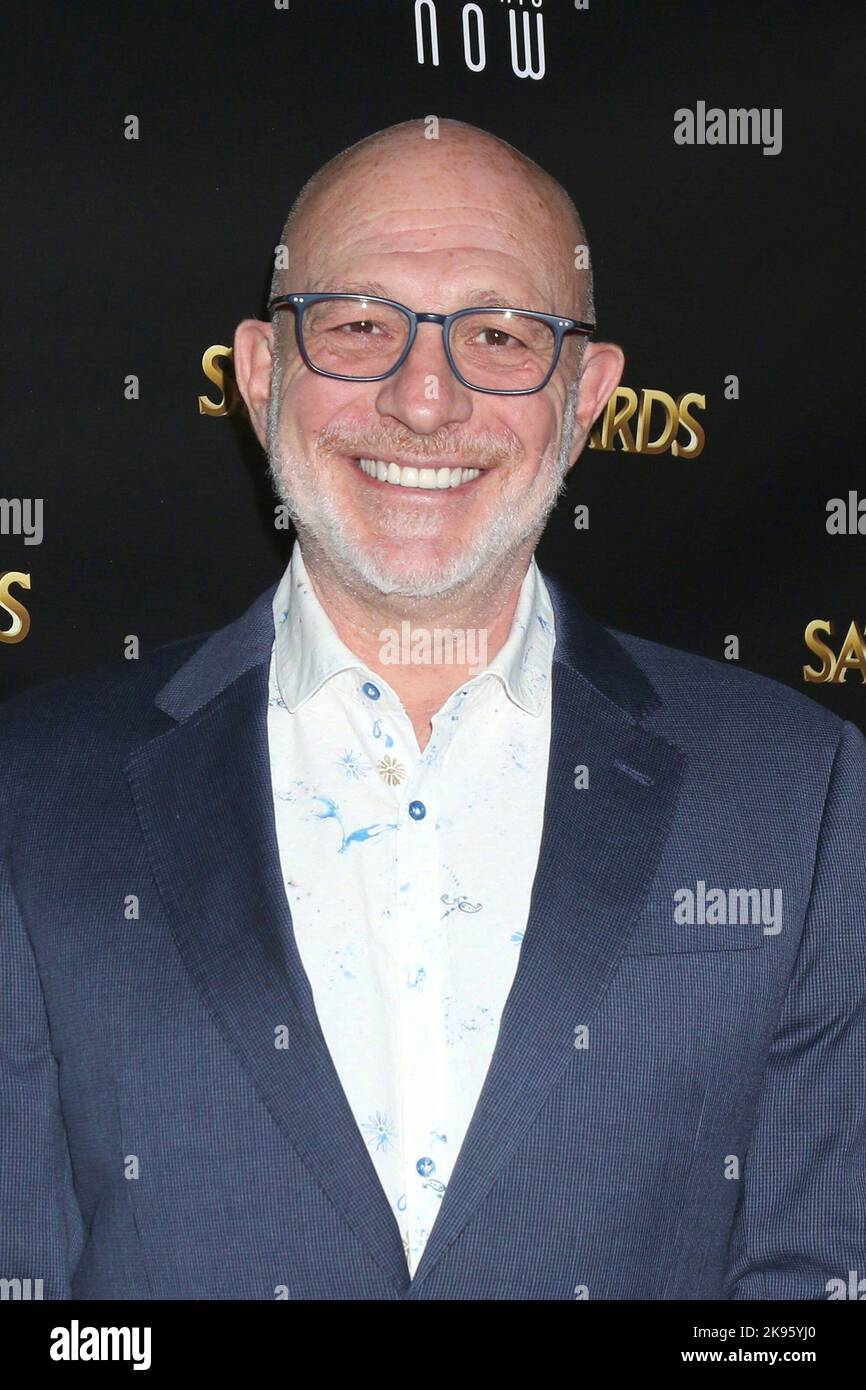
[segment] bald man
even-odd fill
[[[0,1036],[0,1275],[54,1299],[828,1299],[866,1296],[865,1066],[866,922],[859,867],[866,836],[866,747],[858,731],[799,694],[757,676],[605,629],[535,564],[534,551],[552,507],[624,369],[620,347],[596,340],[585,230],[568,194],[530,159],[494,136],[456,121],[407,122],[362,140],[321,168],[296,198],[283,234],[266,317],[240,323],[233,348],[237,381],[298,537],[284,575],[228,627],[23,696],[1,707],[0,932],[8,994]]]

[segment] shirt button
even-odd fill
[[[426,807],[422,801],[414,800],[408,804],[409,815],[416,821],[422,820],[426,814]]]
[[[373,683],[368,681],[362,685],[362,691],[366,696],[372,700],[376,700],[380,698],[381,693],[378,687]]]
[[[419,1159],[416,1164],[416,1170],[421,1176],[426,1177],[431,1175],[435,1170],[436,1166],[432,1158],[426,1156]]]

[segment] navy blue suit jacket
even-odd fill
[[[489,1073],[416,1276],[410,1281],[397,1226],[326,1049],[293,936],[275,837],[266,728],[272,587],[226,628],[27,692],[0,706],[0,958],[0,1278],[42,1279],[45,1298],[304,1299],[820,1299],[866,1275],[866,940],[866,745],[860,733],[803,695],[756,675],[603,628],[550,579],[556,619],[552,738],[543,835],[527,928]],[[780,888],[781,930],[748,921],[675,921],[676,893]],[[289,1048],[274,1046],[279,1026],[288,1026]],[[577,766],[588,768],[589,786],[575,788]]]

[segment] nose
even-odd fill
[[[443,331],[439,324],[421,322],[418,326],[414,343],[406,360],[395,374],[380,383],[376,398],[376,408],[379,413],[398,419],[417,434],[426,434],[453,423],[465,423],[471,416],[473,408],[472,392],[458,381],[451,370],[444,348]]]

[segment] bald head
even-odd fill
[[[421,217],[428,208],[431,244],[447,244],[441,225],[445,218],[461,219],[465,207],[502,220],[503,247],[514,257],[547,264],[553,300],[551,311],[594,320],[592,270],[575,268],[575,248],[588,246],[583,223],[569,194],[549,173],[504,140],[467,123],[445,118],[436,121],[437,138],[429,138],[432,119],[405,121],[369,135],[328,161],[304,185],[291,208],[280,239],[288,252],[288,269],[276,269],[271,282],[271,297],[300,289],[337,288],[315,283],[318,277],[328,278],[327,249],[346,227],[363,249],[365,220],[374,234],[381,207],[414,208]]]

